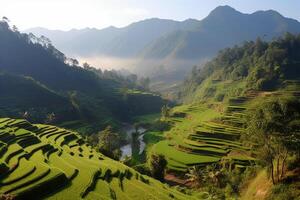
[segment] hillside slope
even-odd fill
[[[85,143],[78,133],[59,128],[54,126],[38,124],[31,124],[24,120],[18,120],[7,118],[0,118],[0,193],[10,194],[16,197],[16,199],[39,199],[43,198],[50,199],[175,199],[194,199],[191,197],[183,194],[149,177],[142,175],[130,168],[120,163],[110,159],[97,152]]]
[[[249,107],[254,103],[265,98],[274,97],[299,97],[300,79],[300,64],[299,60],[300,50],[300,36],[288,34],[286,36],[273,41],[269,43],[258,40],[255,42],[248,42],[241,46],[223,50],[218,56],[201,69],[194,69],[189,78],[185,82],[179,95],[182,99],[184,105],[173,108],[165,121],[171,125],[171,130],[163,131],[161,141],[153,146],[152,151],[153,152],[165,155],[168,160],[168,167],[172,170],[186,172],[188,168],[194,165],[205,165],[228,159],[232,159],[238,167],[244,167],[250,164],[253,160],[253,155],[249,150],[249,148],[244,146],[239,139],[245,132],[245,116]]]
[[[0,116],[15,117],[25,117],[33,121],[38,121],[42,118],[43,122],[47,120],[47,116],[52,113],[55,113],[55,121],[67,121],[73,120],[78,118],[78,114],[76,110],[69,100],[69,99],[54,92],[32,79],[32,78],[20,76],[6,74],[4,73],[0,73],[0,94],[1,92],[0,101]]]
[[[180,95],[185,102],[213,101],[217,101],[221,102],[227,100],[231,97],[236,97],[262,91],[275,91],[289,87],[296,89],[300,79],[300,62],[299,58],[300,52],[300,35],[295,35],[287,34],[284,36],[276,39],[270,42],[264,42],[258,39],[254,42],[245,42],[244,45],[235,47],[221,51],[213,60],[209,62],[201,69],[194,68],[190,75],[185,81]]]

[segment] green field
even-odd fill
[[[37,199],[41,198],[52,199],[137,199],[193,199],[193,197],[188,196],[157,181],[147,176],[143,175],[128,167],[120,163],[110,159],[97,152],[84,142],[84,141],[78,133],[53,126],[38,124],[31,124],[24,120],[18,120],[7,118],[0,118],[0,158],[1,166],[0,175],[0,193],[5,194],[12,194],[18,199]]]

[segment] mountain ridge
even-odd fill
[[[107,58],[113,60],[117,58],[123,59],[124,67],[129,69],[140,75],[149,76],[153,78],[158,74],[161,75],[160,69],[163,68],[166,72],[165,76],[170,76],[171,72],[178,71],[181,76],[180,81],[185,76],[186,72],[190,70],[193,65],[201,65],[206,61],[216,55],[219,50],[241,44],[245,41],[254,40],[258,37],[268,41],[280,36],[287,32],[296,33],[300,33],[300,24],[297,20],[285,17],[275,10],[258,11],[248,14],[240,12],[229,6],[220,6],[211,11],[209,15],[201,20],[193,19],[189,19],[182,21],[169,20],[153,18],[134,23],[122,28],[112,29],[103,29],[99,31],[95,31],[94,39],[88,37],[82,40],[84,33],[75,40],[68,40],[68,45],[62,44],[56,44],[55,39],[53,43],[65,52],[70,53],[70,49],[66,49],[66,46],[73,47],[73,54],[85,58],[89,61],[89,58],[99,57],[99,60]],[[51,31],[45,36],[51,38]],[[127,64],[126,59],[134,60]],[[109,67],[114,67],[112,63]]]

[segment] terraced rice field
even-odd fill
[[[110,159],[97,152],[85,143],[78,133],[63,129],[54,126],[38,124],[33,125],[24,120],[18,120],[6,118],[0,119],[0,194],[12,194],[18,199],[64,199],[68,200],[79,199],[171,199],[193,199],[192,197],[181,193],[174,189],[170,188],[151,178],[140,174],[132,169],[120,163]]]
[[[289,96],[300,97],[300,81],[296,80],[287,80],[281,89],[273,92],[267,91],[249,91],[243,96],[228,99],[228,103],[222,103],[223,109],[218,109],[219,103],[209,101],[210,106],[206,104],[196,105],[191,104],[175,107],[172,111],[173,115],[167,120],[172,123],[172,128],[168,131],[164,132],[165,139],[154,145],[151,150],[152,152],[165,155],[168,161],[168,168],[172,170],[185,172],[189,167],[194,165],[203,166],[211,163],[218,162],[224,159],[229,159],[233,161],[236,167],[242,168],[248,165],[253,164],[255,160],[250,155],[249,149],[243,146],[239,141],[240,136],[244,131],[244,122],[245,111],[253,104],[263,98],[271,98],[281,96]]]
[[[171,130],[164,133],[166,139],[153,146],[152,151],[156,153],[165,155],[168,161],[168,168],[172,170],[181,171],[186,171],[189,167],[194,165],[203,166],[212,163],[218,162],[224,159],[232,159],[239,168],[253,163],[254,159],[249,156],[248,149],[239,142],[240,135],[244,130],[242,117],[247,107],[248,98],[240,97],[230,100],[224,112],[217,112],[216,109],[210,108],[205,105],[187,105],[175,107],[172,112],[175,113],[169,120],[173,124],[173,128]]]

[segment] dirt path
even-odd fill
[[[180,185],[181,186],[189,187],[189,188],[193,186],[193,184],[186,179],[175,175],[170,173],[171,174],[166,174],[165,177],[166,184],[167,183],[172,186]]]

